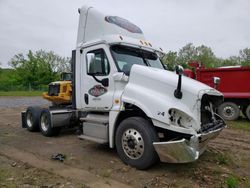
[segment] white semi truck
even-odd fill
[[[123,162],[139,169],[146,169],[159,160],[171,163],[185,163],[197,160],[204,151],[209,140],[215,138],[226,125],[222,118],[216,114],[215,110],[223,100],[223,95],[218,91],[199,82],[183,76],[181,67],[177,66],[176,73],[167,71],[161,62],[160,57],[163,53],[161,49],[154,46],[149,42],[145,40],[142,30],[130,22],[120,17],[104,15],[91,7],[85,6],[78,10],[80,15],[76,49],[72,51],[72,105],[59,108],[53,108],[29,107],[22,115],[23,126],[32,131],[39,129],[44,136],[52,136],[58,134],[61,127],[77,123],[82,126],[82,134],[79,138],[101,143],[108,143],[111,148],[116,148],[119,156]],[[56,91],[58,86],[49,86]]]

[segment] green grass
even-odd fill
[[[225,165],[229,164],[230,160],[230,156],[224,153],[219,153],[216,158],[217,158],[217,164],[221,165]]]
[[[238,181],[236,177],[232,176],[228,177],[225,181],[225,185],[226,184],[228,188],[237,188],[238,186]]]
[[[44,92],[40,91],[7,91],[9,92],[4,91],[0,91],[0,96],[42,96],[42,93]]]
[[[234,129],[238,129],[246,131],[250,131],[250,120],[244,119],[240,119],[236,121],[227,121],[227,125],[231,128]]]
[[[102,172],[101,176],[105,178],[106,178],[110,177],[112,172],[111,171],[110,169],[106,169],[103,171]]]

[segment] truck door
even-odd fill
[[[81,56],[81,70],[82,74],[81,79],[81,88],[82,93],[81,94],[82,98],[81,102],[82,106],[85,110],[104,111],[108,111],[112,106],[113,97],[114,91],[114,83],[112,77],[112,73],[113,69],[111,65],[112,60],[111,55],[108,49],[105,45],[95,45],[97,46],[86,48],[84,49]]]

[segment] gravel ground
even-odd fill
[[[50,103],[42,98],[40,97],[0,97],[0,108],[8,108],[19,107],[36,106],[42,106],[49,105]]]
[[[110,149],[107,145],[103,145],[84,140],[79,140],[72,129],[64,129],[58,137],[44,137],[39,132],[31,133],[21,127],[20,120],[20,112],[30,105],[45,105],[50,104],[46,101],[39,97],[0,97],[0,187],[89,187],[121,187],[125,185],[132,187],[158,188],[163,187],[236,187],[250,187],[250,135],[248,131],[228,128],[224,129],[218,137],[210,142],[206,151],[195,163],[180,164],[159,163],[145,171],[137,170],[122,163],[114,149]],[[50,160],[51,155],[60,153],[65,154],[66,158],[63,163]],[[95,182],[101,182],[101,186],[93,186]],[[31,166],[31,170],[27,169],[27,165]]]

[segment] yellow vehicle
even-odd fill
[[[56,105],[66,105],[71,104],[72,100],[72,84],[71,80],[72,74],[70,73],[65,72],[61,74],[61,79],[60,81],[56,81],[49,84],[48,92],[44,92],[43,94],[43,98],[47,100],[51,101],[53,106]]]

